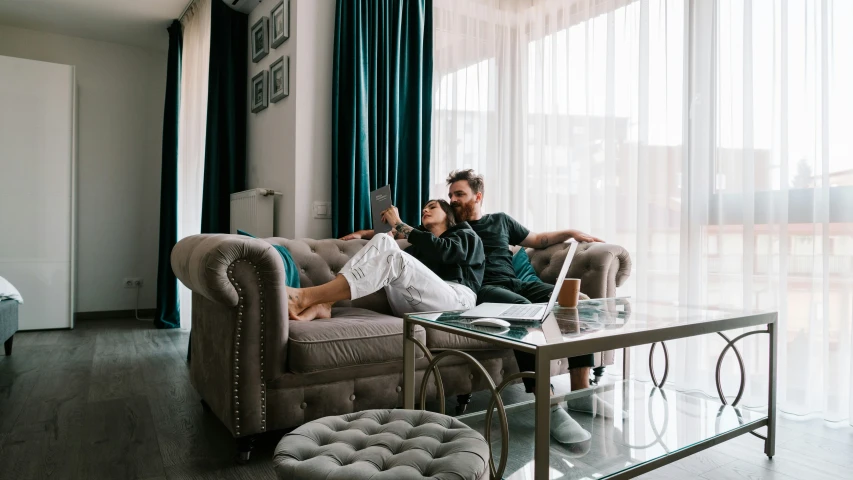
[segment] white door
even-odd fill
[[[24,303],[19,309],[20,330],[56,328],[69,328],[73,326],[73,183],[74,179],[75,91],[74,67],[70,66],[0,56],[0,275],[12,283],[21,293]]]

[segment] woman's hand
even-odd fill
[[[397,207],[393,206],[387,209],[382,212],[382,218],[383,222],[388,224],[393,227],[403,222],[401,221]]]
[[[392,232],[396,232],[395,238],[405,238],[407,239],[413,228],[405,224],[401,219],[397,208],[393,206],[382,212],[382,221],[392,226]]]
[[[351,233],[340,238],[342,240],[368,239],[372,238],[374,232],[371,230],[361,230]]]

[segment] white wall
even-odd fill
[[[299,91],[296,97],[297,107],[296,178],[305,180],[298,188],[295,205],[297,237],[328,238],[332,233],[331,219],[313,219],[313,201],[331,201],[332,92],[335,14],[336,4],[335,0],[298,0],[298,67],[295,71]]]
[[[335,0],[290,0],[290,38],[277,48],[271,48],[269,55],[256,64],[249,57],[248,74],[249,80],[283,55],[290,57],[289,96],[256,114],[249,112],[247,129],[248,159],[248,188],[265,187],[282,191],[285,195],[276,201],[275,235],[290,238],[308,237],[325,239],[331,235],[331,219],[313,219],[313,201],[331,201],[331,152],[332,76],[335,12]],[[279,0],[264,0],[249,14],[249,28],[261,17],[268,16]]]
[[[141,292],[140,307],[153,308],[156,298],[162,122],[165,92],[167,52],[152,50],[10,27],[0,25],[0,55],[72,65],[76,66],[78,90],[77,223],[77,289],[76,310],[83,312],[132,309],[135,304],[135,290],[122,288],[121,282],[124,277],[143,277],[145,284]]]
[[[248,97],[251,86],[251,78],[265,69],[269,72],[269,65],[282,56],[290,56],[289,96],[275,103],[270,103],[266,109],[258,113],[251,113],[251,98],[247,102],[248,113],[247,130],[248,188],[262,187],[275,189],[284,193],[283,197],[276,197],[274,235],[290,238],[294,238],[295,228],[295,211],[294,207],[296,190],[295,171],[295,153],[296,89],[294,72],[296,68],[296,39],[295,1],[291,0],[290,38],[276,48],[270,48],[270,53],[257,63],[252,63],[250,43],[247,70],[249,91],[245,93]],[[263,0],[249,15],[249,30],[261,18],[265,16],[269,18],[272,9],[279,0]]]

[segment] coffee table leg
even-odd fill
[[[623,386],[622,390],[623,394],[622,405],[622,410],[628,410],[631,404],[630,399],[633,392],[630,384],[628,381],[631,377],[631,354],[630,347],[623,347]],[[623,439],[626,441],[631,438],[632,432],[632,423],[628,421],[628,419],[623,417],[622,426]]]
[[[768,417],[767,434],[765,442],[765,453],[771,460],[775,453],[776,415],[776,380],[777,358],[777,323],[768,324],[769,342],[769,369],[768,392]]]
[[[549,475],[550,423],[550,361],[537,350],[535,375],[536,381],[535,392],[535,444],[534,467],[534,479],[539,480],[547,480]]]
[[[403,369],[403,405],[405,409],[414,409],[415,385],[415,344],[411,339],[414,334],[414,325],[404,318],[404,349],[403,358],[404,362]]]

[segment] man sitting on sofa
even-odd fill
[[[542,282],[522,282],[516,277],[512,264],[510,245],[520,245],[524,247],[543,248],[572,239],[581,242],[602,242],[603,240],[576,230],[569,230],[541,233],[533,233],[505,213],[483,214],[484,178],[469,169],[451,172],[447,179],[448,195],[458,221],[467,221],[483,242],[486,258],[486,264],[483,284],[478,293],[477,303],[540,303],[548,301],[555,286]],[[557,404],[551,411],[551,435],[561,443],[575,443],[588,440],[591,436]],[[594,364],[594,356],[590,354],[569,359],[569,368],[572,390],[589,388],[590,369]],[[594,396],[571,401],[567,407],[572,410],[598,414],[604,416],[612,416],[612,407]],[[514,351],[520,371],[535,371],[534,356],[525,352]],[[373,231],[363,230],[344,236],[344,240],[372,237]],[[533,393],[535,384],[533,379],[523,378],[527,393]]]

